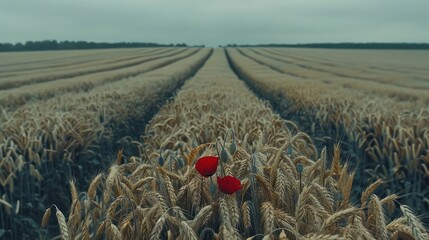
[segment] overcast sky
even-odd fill
[[[146,42],[202,44],[210,46],[232,43],[299,43],[334,42],[429,42],[429,0],[222,0],[0,0],[0,42],[24,42],[28,40],[81,40],[103,42],[131,41]]]

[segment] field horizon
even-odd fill
[[[340,49],[371,49],[378,50],[382,49],[389,50],[429,50],[429,42],[385,42],[381,41],[377,42],[323,42],[287,43],[256,43],[252,44],[244,43],[226,43],[216,46],[212,46],[204,44],[170,43],[142,42],[130,42],[132,41],[112,42],[74,41],[64,40],[66,41],[48,40],[41,40],[37,41],[29,41],[10,43],[0,43],[0,52],[34,51],[63,50],[79,50],[129,48],[168,47],[205,47],[212,48],[235,47],[258,47],[303,48]]]

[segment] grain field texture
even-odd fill
[[[0,239],[429,239],[425,214],[429,209],[429,192],[426,187],[429,182],[429,56],[419,51],[385,51],[266,48],[136,48],[126,49],[0,53]]]

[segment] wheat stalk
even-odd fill
[[[349,207],[351,208],[346,209],[336,212],[326,219],[323,224],[321,230],[322,231],[329,227],[333,224],[340,220],[340,219],[345,218],[351,215],[355,214],[358,209],[354,207]]]
[[[88,197],[91,201],[92,200],[95,198],[97,187],[100,182],[103,175],[104,174],[100,173],[92,180],[90,184],[87,193],[88,191]]]
[[[167,219],[166,216],[162,215],[156,222],[155,226],[154,226],[150,235],[150,239],[157,240],[161,238],[161,234],[164,227]]]
[[[347,238],[339,236],[340,235],[328,235],[324,234],[320,235],[312,233],[313,234],[308,234],[302,237],[301,239],[306,240],[347,240]]]
[[[189,225],[187,222],[183,221],[179,224],[181,235],[183,235],[183,239],[190,239],[195,240],[199,239],[197,235],[194,231]]]
[[[226,201],[224,198],[220,198],[219,200],[220,210],[222,222],[226,227],[231,228],[232,228],[231,218],[230,215],[230,211]]]
[[[368,221],[371,220],[375,222],[373,225],[373,231],[375,232],[374,236],[377,238],[383,239],[387,239],[387,233],[386,222],[383,210],[381,203],[379,199],[376,195],[372,195],[369,203],[368,210]]]
[[[261,212],[262,214],[262,218],[264,233],[266,235],[272,232],[274,221],[274,208],[271,204],[270,202],[263,202],[262,204],[262,208]]]
[[[41,222],[41,227],[44,228],[47,226],[51,215],[51,208],[48,208],[46,209]]]
[[[59,224],[61,234],[63,239],[66,240],[70,239],[70,237],[64,214],[54,205],[54,206],[56,209],[56,214],[57,220]]]
[[[231,222],[233,227],[237,227],[239,225],[240,221],[240,214],[237,200],[235,196],[226,196],[226,200],[228,204],[230,211]]]
[[[383,184],[383,181],[380,179],[377,180],[366,188],[364,192],[362,193],[361,198],[361,206],[362,210],[366,205],[366,202],[369,197],[379,186]]]
[[[407,206],[405,205],[401,205],[400,208],[405,217],[406,217],[408,225],[409,226],[411,227],[412,231],[414,237],[419,240],[424,239],[428,239],[429,237],[429,236],[426,230],[421,222],[415,215],[411,209]]]
[[[209,219],[212,217],[213,213],[213,209],[212,205],[208,205],[206,206],[200,210],[193,220],[191,224],[191,227],[197,231],[203,226],[207,224],[208,224]]]

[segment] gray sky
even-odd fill
[[[122,41],[201,44],[209,46],[232,43],[298,43],[321,42],[429,42],[429,0],[254,0],[0,0],[0,42],[24,42],[28,40],[78,40],[111,42]]]

